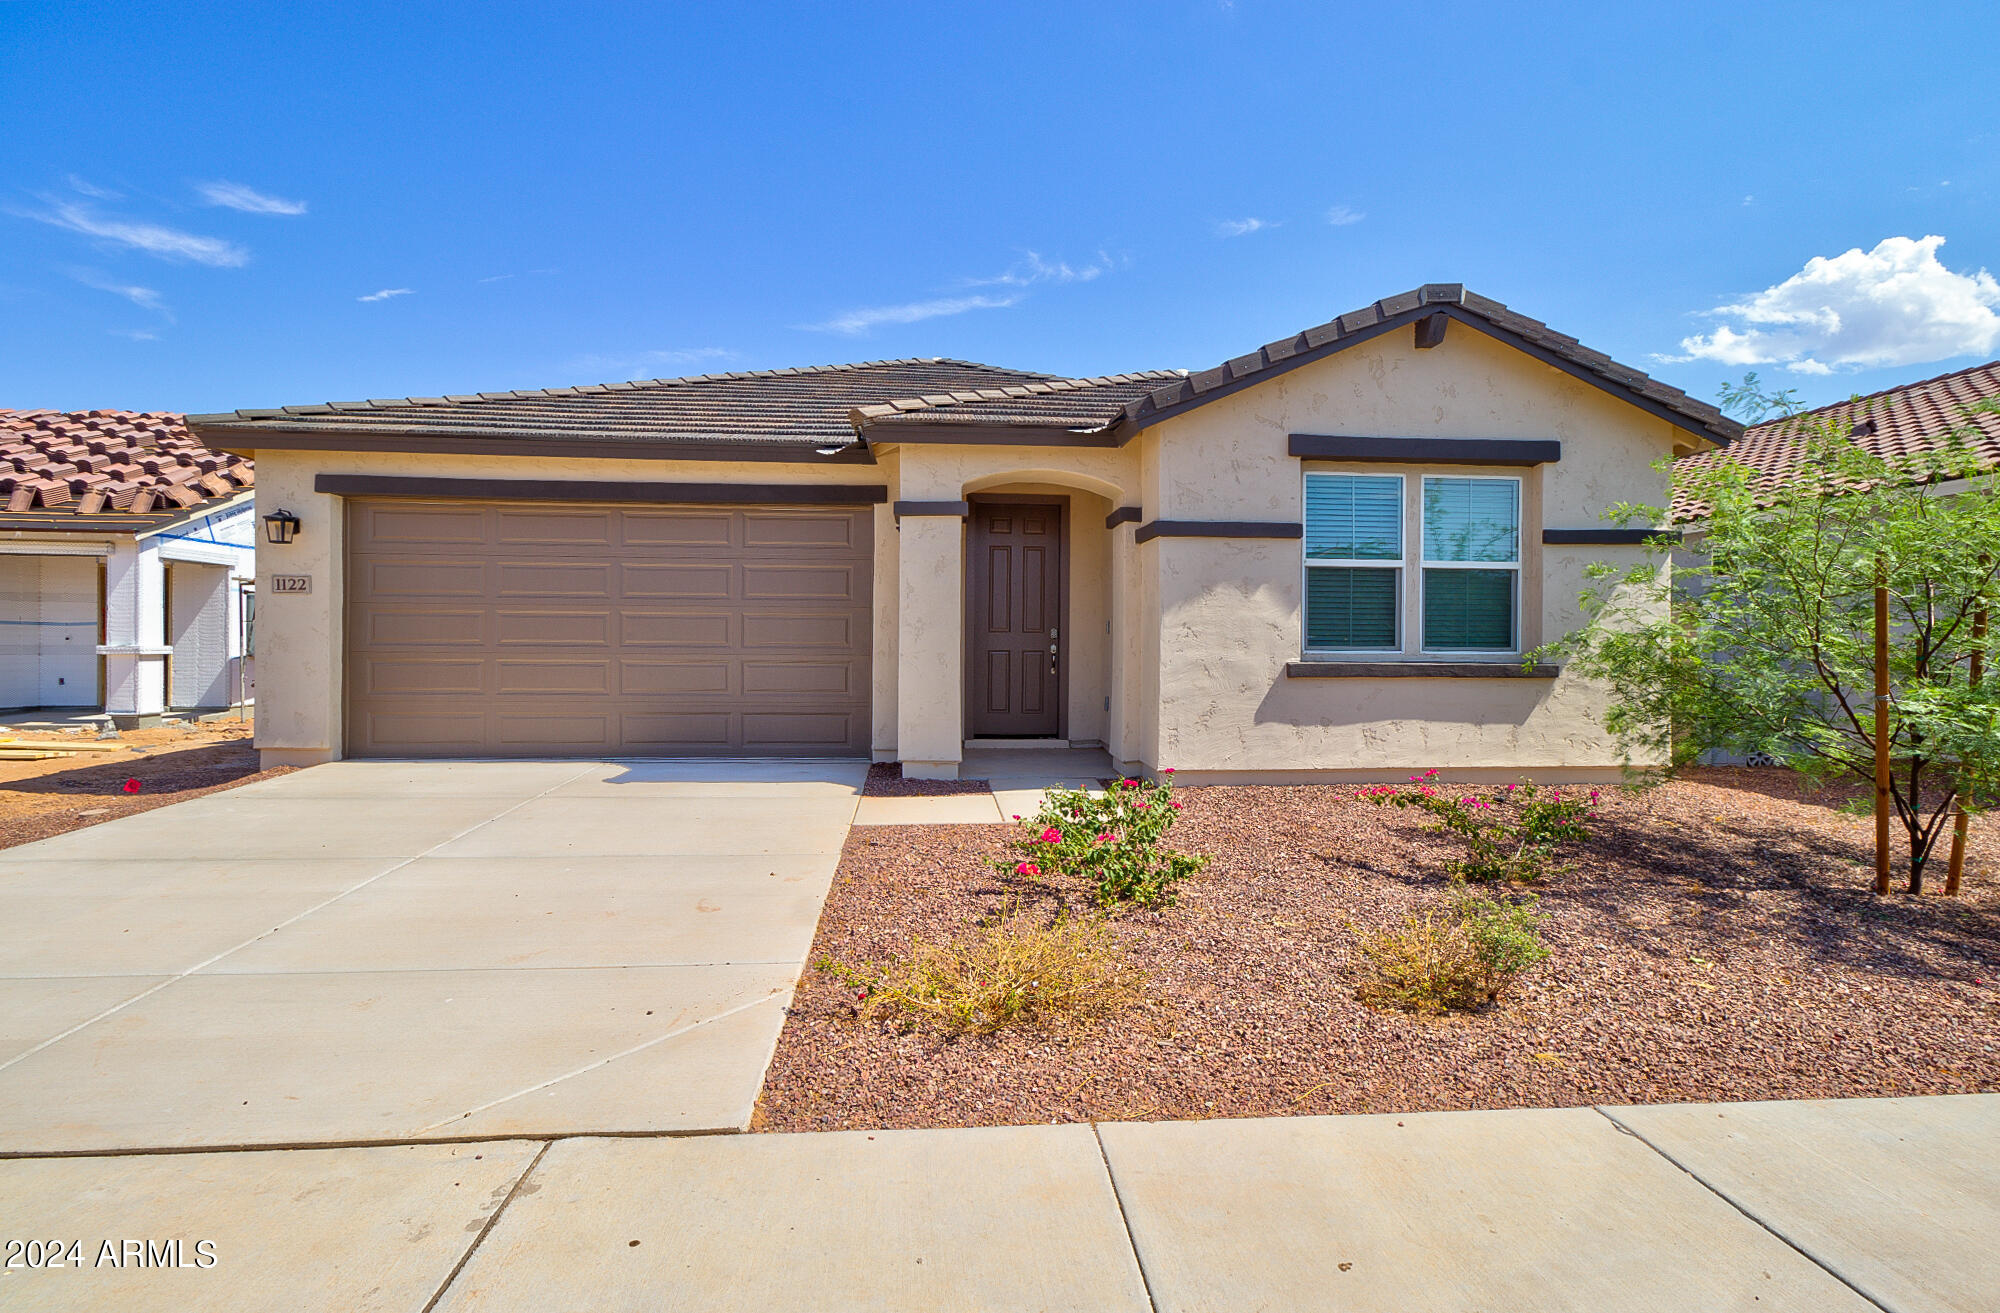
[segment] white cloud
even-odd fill
[[[73,173],[67,175],[65,180],[71,189],[81,194],[103,200],[118,200],[123,198],[120,193],[94,184]]]
[[[238,267],[247,263],[250,255],[243,248],[225,240],[197,235],[159,225],[104,216],[87,207],[66,201],[51,201],[48,211],[14,210],[17,215],[167,259],[191,261],[217,267]]]
[[[1955,273],[1938,262],[1937,251],[1946,239],[1935,235],[1917,239],[1891,236],[1866,253],[1857,247],[1835,257],[1815,257],[1797,274],[1776,285],[1706,313],[1721,319],[1713,331],[1681,340],[1682,355],[1657,357],[1675,363],[1701,359],[1732,366],[1778,364],[1800,373],[1825,374],[1843,370],[1923,364],[1965,355],[1991,355],[2000,345],[2000,282],[1984,269],[1968,274]]]
[[[97,271],[88,269],[68,270],[70,276],[84,286],[120,296],[141,308],[159,313],[171,320],[171,313],[157,290],[142,286],[121,283]]]
[[[286,199],[261,193],[243,184],[219,180],[197,184],[196,189],[209,204],[255,214],[295,216],[306,213],[308,207],[305,202]]]
[[[1216,225],[1217,235],[1224,238],[1233,238],[1280,226],[1281,222],[1252,217],[1242,219],[1222,221]]]
[[[413,289],[405,288],[386,288],[373,293],[356,297],[357,301],[365,303],[385,301],[394,297],[413,294]]]
[[[509,280],[516,276],[510,273],[505,274],[482,277],[476,281],[483,284]]]
[[[1349,226],[1365,220],[1365,213],[1343,204],[1332,206],[1326,213],[1326,221],[1333,226]]]
[[[155,331],[140,329],[111,329],[107,331],[113,335],[124,337],[136,342],[151,341],[158,340],[158,335]]]
[[[831,332],[851,336],[862,335],[879,326],[907,324],[935,318],[951,316],[979,309],[1007,308],[1020,303],[1021,295],[994,296],[982,295],[942,298],[892,305],[860,308],[842,313],[823,323],[801,326],[809,331]]]
[[[1022,259],[998,275],[985,278],[970,278],[961,280],[960,285],[965,287],[994,286],[1025,287],[1041,283],[1063,284],[1092,281],[1119,266],[1120,262],[1101,250],[1091,263],[1075,266],[1063,261],[1048,261],[1032,250],[1023,252]]]

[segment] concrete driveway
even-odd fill
[[[273,1146],[570,1134],[742,1129],[747,1123],[866,774],[864,762],[567,762],[339,762],[0,852],[0,1136],[0,1154],[208,1146]]]

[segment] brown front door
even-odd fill
[[[1064,529],[1061,503],[973,502],[970,527],[970,679],[969,732],[976,737],[1057,737],[1061,731],[1061,656],[1067,636],[1063,632],[1062,578]]]

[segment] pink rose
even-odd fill
[[[1095,842],[1100,843],[1117,841],[1117,836],[1109,832],[1101,833],[1096,836]]]
[[[1171,809],[1177,811],[1182,810],[1182,804],[1178,801],[1171,801],[1167,804]]]
[[[1016,874],[1026,876],[1038,876],[1042,873],[1038,865],[1024,861],[1017,864],[1015,868]]]
[[[1122,781],[1122,786],[1126,788],[1134,788],[1139,787],[1139,780],[1132,778],[1127,778]]]
[[[1144,810],[1149,808],[1151,804],[1148,802],[1141,801],[1135,803],[1134,806],[1136,810]]]
[[[1044,829],[1040,837],[1042,843],[1049,844],[1059,844],[1062,840],[1062,834],[1060,830],[1054,827]]]
[[[1175,773],[1175,768],[1163,768],[1162,774],[1171,775]]]

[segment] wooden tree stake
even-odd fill
[[[1957,810],[1944,890],[1945,896],[1957,896],[1960,891],[1969,826],[1969,817],[1964,807],[1964,798],[1962,790],[1956,804]],[[1973,650],[1969,661],[1969,681],[1974,688],[1980,685],[1983,673],[1983,641],[1987,633],[1988,611],[1982,604],[1974,615],[1972,629]]]
[[[1890,891],[1890,726],[1889,721],[1890,687],[1888,655],[1888,593],[1884,566],[1878,557],[1874,598],[1874,641],[1875,707],[1874,711],[1876,870],[1875,891],[1879,896]]]

